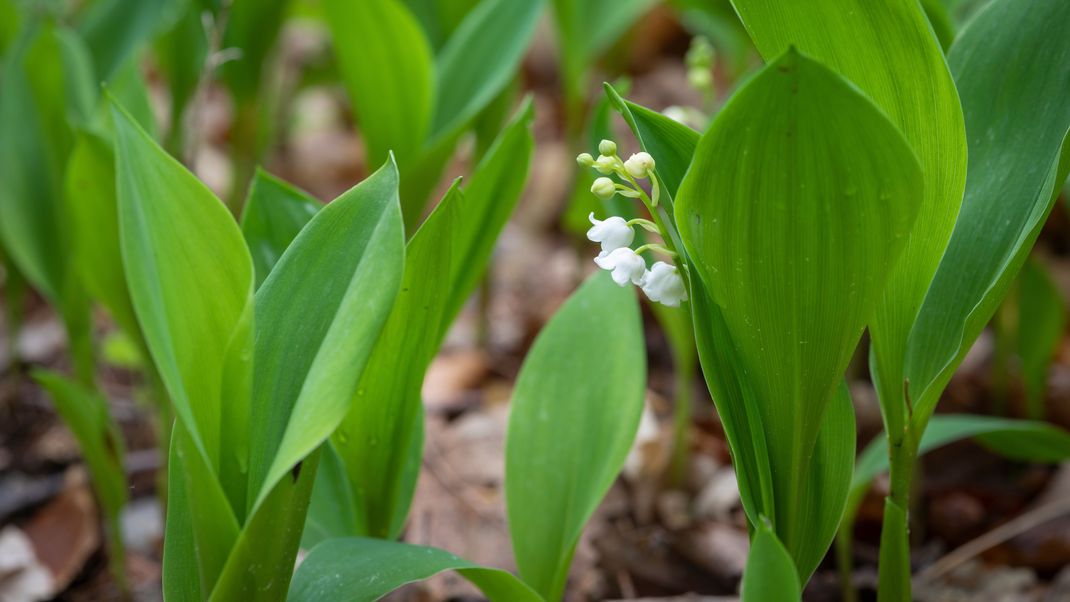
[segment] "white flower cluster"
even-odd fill
[[[634,238],[634,230],[622,217],[615,216],[599,221],[591,212],[589,219],[593,225],[587,232],[588,239],[601,244],[602,251],[593,261],[602,269],[609,270],[614,281],[621,286],[632,284],[639,286],[650,300],[672,307],[676,307],[688,299],[685,285],[675,266],[661,261],[657,262],[648,270],[644,259],[635,251],[629,247]]]
[[[636,251],[630,248],[635,236],[634,225],[640,225],[653,232],[660,232],[657,225],[644,219],[627,220],[617,215],[598,221],[592,212],[589,216],[592,226],[587,233],[588,239],[601,244],[601,251],[594,261],[600,268],[610,271],[613,279],[619,286],[626,286],[630,283],[640,287],[650,300],[674,307],[687,300],[686,286],[675,265],[658,260],[648,271],[644,258],[639,254],[646,248],[663,249],[658,245],[645,245]],[[657,203],[657,182],[654,175],[655,161],[647,152],[634,153],[626,162],[616,156],[617,145],[609,140],[603,140],[599,145],[600,156],[596,159],[586,152],[577,158],[579,165],[591,167],[603,175],[594,181],[591,192],[601,199],[607,200],[618,194],[633,198],[643,198],[655,208]],[[655,192],[653,201],[647,198],[635,181],[651,177]],[[632,186],[620,184],[609,178],[613,173]]]

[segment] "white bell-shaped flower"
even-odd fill
[[[688,299],[686,288],[682,278],[674,265],[659,261],[654,264],[649,271],[645,272],[640,283],[641,288],[651,301],[658,302],[671,307],[676,307]]]
[[[594,218],[593,212],[588,216],[592,226],[587,232],[588,239],[601,244],[601,256],[605,256],[617,249],[630,246],[634,239],[635,233],[632,227],[621,217],[613,216],[601,221]]]
[[[655,166],[655,162],[653,158],[649,153],[643,152],[639,152],[630,156],[628,160],[624,162],[625,170],[634,178],[639,179],[646,178]]]
[[[612,280],[621,286],[626,286],[629,282],[639,285],[646,271],[646,264],[642,257],[629,248],[623,247],[614,250],[607,254],[600,255],[593,260],[600,268],[611,271]]]

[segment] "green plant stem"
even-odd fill
[[[131,600],[131,595],[126,569],[126,557],[125,546],[123,541],[120,516],[121,508],[106,512],[106,529],[108,560],[109,568],[119,590],[120,600]]]
[[[840,530],[837,534],[835,541],[836,559],[841,589],[842,602],[858,602],[858,594],[853,581],[853,572],[854,568],[853,557],[853,531],[854,523],[852,519],[849,524],[845,522],[840,525]]]
[[[240,105],[236,111],[231,136],[231,152],[232,174],[231,186],[226,202],[227,206],[236,217],[240,215],[246,191],[246,186],[252,177],[259,154],[257,129],[260,119],[256,104],[247,102]]]
[[[909,542],[909,512],[913,477],[921,428],[917,429],[914,420],[908,420],[904,431],[897,437],[889,437],[890,479],[890,491],[887,497],[881,537],[880,564],[878,571],[878,601],[883,602],[911,602],[911,584]],[[892,504],[908,516],[902,522],[895,513],[889,511],[888,504]]]
[[[478,304],[477,344],[481,350],[485,351],[489,350],[491,321],[490,317],[492,298],[492,284],[489,274],[484,276],[479,287]]]
[[[677,353],[674,362],[675,383],[673,449],[669,472],[670,484],[675,487],[683,486],[687,476],[691,440],[690,429],[692,419],[693,397],[693,382],[695,374],[695,359],[693,353],[684,358],[683,354]]]

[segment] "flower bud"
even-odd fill
[[[591,191],[594,195],[603,200],[607,200],[613,197],[616,193],[616,186],[613,180],[607,177],[599,177],[592,183]]]
[[[676,307],[688,299],[685,285],[675,266],[659,261],[654,264],[650,270],[645,272],[639,284],[644,292],[651,301],[658,302],[670,307]]]
[[[605,256],[616,249],[629,246],[634,240],[635,232],[622,217],[612,216],[603,221],[595,220],[593,211],[588,217],[593,226],[587,232],[588,239],[601,244],[601,256]]]
[[[646,265],[644,259],[629,248],[625,247],[614,250],[607,255],[601,255],[595,258],[595,262],[600,268],[611,271],[611,278],[620,286],[625,286],[630,282],[638,285],[643,278],[646,270]]]
[[[576,159],[578,164],[583,167],[591,167],[595,165],[595,161],[591,154],[587,153],[581,153]]]
[[[645,152],[641,152],[632,155],[624,164],[626,171],[634,178],[639,179],[646,178],[655,166],[655,162],[651,155]]]
[[[605,174],[613,173],[616,165],[616,161],[613,156],[600,155],[594,163],[593,167],[600,173]]]
[[[612,141],[607,139],[603,139],[600,143],[598,148],[601,155],[612,157],[617,154],[617,145]]]

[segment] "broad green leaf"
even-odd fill
[[[178,0],[157,0],[133,3],[126,0],[99,0],[89,6],[79,26],[79,30],[90,50],[98,81],[108,80],[119,66],[141,45],[149,40],[176,18],[184,3]]]
[[[241,526],[223,487],[214,471],[206,462],[203,455],[182,421],[176,421],[173,430],[174,455],[167,469],[174,472],[184,481],[178,494],[186,498],[175,502],[188,508],[189,518],[179,517],[179,523],[185,523],[192,533],[193,569],[186,565],[192,559],[176,555],[164,558],[164,573],[172,571],[177,575],[187,576],[191,570],[195,570],[198,577],[200,591],[208,593],[213,590],[223,570],[240,531]],[[168,561],[177,563],[178,567],[171,569],[167,566]],[[182,552],[189,554],[190,550],[183,543]]]
[[[586,523],[617,476],[634,438],[643,405],[646,376],[646,363],[640,315],[634,290],[619,287],[602,271],[589,278],[558,311],[536,339],[520,371],[511,404],[506,443],[506,497],[510,531],[519,571],[524,581],[548,600],[559,600],[565,586],[574,548]]]
[[[32,375],[48,392],[54,403],[57,412],[73,434],[89,469],[93,482],[93,486],[109,521],[119,521],[119,512],[128,500],[127,487],[123,463],[124,445],[121,433],[109,413],[107,400],[101,395],[59,374],[45,370],[35,370]],[[121,541],[112,544],[121,546]]]
[[[155,143],[113,99],[111,112],[114,128],[120,247],[132,304],[150,353],[179,418],[174,431],[172,470],[184,481],[175,495],[177,507],[188,510],[188,522],[181,515],[177,520],[192,531],[192,547],[181,543],[165,559],[165,571],[186,579],[194,569],[199,577],[199,591],[211,592],[238,534],[239,522],[233,508],[244,499],[242,463],[241,448],[232,442],[245,436],[249,403],[248,394],[236,395],[241,380],[234,368],[251,355],[252,265],[236,222],[206,186]],[[167,586],[188,594],[192,589],[174,584]]]
[[[714,397],[733,443],[733,455],[747,467],[767,473],[771,480],[760,489],[760,506],[747,508],[753,522],[759,514],[769,516],[776,534],[791,553],[803,578],[809,577],[834,534],[836,525],[809,520],[799,502],[813,484],[811,472],[829,469],[814,448],[826,414],[863,330],[873,314],[917,214],[922,183],[918,162],[903,136],[866,97],[831,70],[793,50],[768,65],[732,98],[700,141],[692,164],[676,196],[676,221],[694,269],[695,313],[700,347],[720,347],[702,357]],[[835,439],[829,447],[850,454],[843,440],[852,430],[831,426]],[[843,507],[841,499],[824,498],[816,507]],[[842,486],[815,493],[828,495],[846,489]]]
[[[320,462],[312,492],[300,547],[309,550],[329,538],[366,532],[365,528],[359,524],[355,511],[356,506],[345,465],[329,439],[320,449]]]
[[[793,560],[768,524],[762,522],[753,537],[741,586],[741,598],[743,602],[798,602],[801,598],[801,588]]]
[[[1044,413],[1044,396],[1047,386],[1047,378],[1053,357],[1065,331],[1067,316],[1065,301],[1052,278],[1039,261],[1026,261],[1018,280],[1018,292],[1019,312],[1017,339],[1018,355],[1021,361],[1021,373],[1026,395],[1026,412],[1029,418],[1042,420]]]
[[[260,286],[289,245],[301,230],[323,205],[317,200],[259,168],[255,174],[241,217],[241,230],[251,253],[256,274],[256,288]]]
[[[291,602],[318,602],[322,600],[333,600],[341,602],[371,602],[406,584],[423,580],[447,570],[454,570],[478,587],[492,602],[542,602],[541,598],[526,585],[506,571],[480,566],[439,549],[382,540],[355,537],[328,540],[315,548],[304,560],[294,576],[287,599]]]
[[[844,76],[862,90],[903,134],[919,159],[925,179],[920,209],[905,249],[886,288],[882,304],[870,322],[876,370],[882,387],[879,392],[888,430],[901,432],[907,412],[903,396],[903,357],[911,327],[949,239],[961,203],[966,174],[966,143],[959,98],[939,45],[917,0],[820,0],[774,3],[758,0],[732,0],[761,55],[769,60],[792,46]]]
[[[921,0],[920,3],[924,11],[943,50],[946,51],[951,45],[955,37],[955,28],[950,16],[946,0]]]
[[[463,196],[456,182],[441,203],[407,245],[401,289],[357,387],[351,408],[334,433],[331,442],[347,469],[358,522],[366,532],[353,534],[390,539],[398,537],[411,501],[412,486],[406,466],[410,461],[414,440],[422,440],[422,407],[421,388],[426,370],[438,349],[439,339],[428,334],[441,331],[450,283],[451,249],[459,229]]]
[[[66,215],[72,228],[73,261],[91,295],[102,303],[123,330],[136,338],[140,332],[131,301],[121,257],[114,154],[109,141],[92,132],[83,132],[79,136],[68,163],[66,175],[67,201],[65,205]]]
[[[454,258],[450,270],[449,298],[440,336],[445,337],[446,331],[485,273],[496,242],[521,196],[529,173],[533,148],[532,121],[533,123],[533,101],[528,97],[473,171],[460,202],[458,234],[452,237],[453,245],[451,252]]]
[[[976,16],[954,45],[948,57],[962,100],[969,146],[969,173],[961,215],[911,333],[906,358],[906,372],[915,406],[915,422],[922,425],[932,412],[948,380],[995,311],[1039,233],[1070,168],[1066,142],[1070,126],[1070,104],[1056,100],[1070,95],[1070,37],[1066,32],[1070,17],[1070,4],[1059,0],[1045,0],[1024,3],[1011,0],[997,0]]]
[[[212,592],[210,600],[221,602],[236,600],[284,600],[290,582],[312,490],[315,481],[320,454],[318,449],[298,463],[291,472],[278,482],[242,528],[218,581]]]
[[[404,259],[404,240],[397,192],[398,176],[394,162],[389,162],[371,176],[319,211],[291,244],[256,294],[256,321],[259,325],[255,344],[251,446],[249,464],[250,508],[255,509],[279,481],[333,432],[350,408],[362,373],[398,293]]]
[[[482,0],[479,4],[468,14],[445,45],[435,61],[436,79],[435,103],[430,132],[431,141],[449,137],[473,118],[511,81],[532,38],[543,6],[542,0],[526,0],[520,3],[513,0]]]
[[[842,380],[822,421],[816,442],[811,467],[804,477],[803,493],[794,512],[803,529],[807,544],[797,548],[795,562],[804,576],[809,576],[820,564],[834,539],[845,511],[851,484],[851,475],[856,447],[856,433],[855,414],[846,382]]]
[[[212,471],[230,463],[222,461],[221,437],[237,434],[224,426],[224,409],[248,408],[248,400],[222,399],[221,391],[229,349],[243,356],[251,346],[251,338],[231,344],[235,335],[251,336],[248,327],[239,328],[241,321],[247,321],[252,305],[253,267],[239,228],[225,207],[200,180],[164,151],[113,101],[120,246],[133,306],[152,357],[178,415],[192,441]]]
[[[164,598],[170,602],[202,602],[207,597],[202,595],[197,558],[196,542],[193,533],[193,518],[188,494],[186,490],[186,481],[177,447],[178,433],[173,432],[169,452],[167,466],[167,506],[164,539],[163,544],[162,587]],[[175,430],[182,429],[180,424]]]
[[[427,137],[435,104],[434,73],[431,51],[419,24],[400,0],[324,0],[324,8],[345,85],[356,114],[360,131],[367,149],[367,164],[376,165],[385,162],[389,151],[393,151],[407,179],[409,163],[415,160]]]

